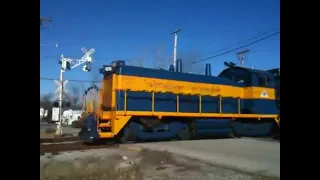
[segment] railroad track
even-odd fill
[[[40,139],[40,143],[53,143],[68,142],[75,141],[79,141],[81,140],[77,137],[63,137],[59,138],[46,138]]]
[[[48,143],[42,144],[40,144],[40,155],[42,155],[45,153],[57,153],[69,151],[79,151],[95,149],[110,148],[116,148],[119,146],[116,144],[110,144],[92,145],[87,145],[82,143],[84,142],[74,142],[70,143],[54,143],[46,144]]]
[[[118,145],[109,143],[110,144],[105,144],[91,145],[85,144],[77,137],[63,137],[59,138],[52,138],[40,139],[40,155],[44,154],[45,153],[56,153],[70,151],[77,151],[94,149],[109,148],[113,148],[118,147]]]
[[[119,147],[119,144],[115,144],[115,143],[91,145],[85,144],[78,139],[78,137],[66,137],[68,138],[64,138],[44,139],[40,139],[40,155],[42,155],[45,153],[57,153],[69,151],[79,151],[95,149],[110,148],[115,148]],[[255,139],[260,141],[279,142],[280,144],[280,139],[268,138],[260,138],[244,137],[242,138]]]

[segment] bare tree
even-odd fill
[[[166,60],[165,55],[164,55],[162,46],[158,46],[155,50],[155,58],[154,56],[155,65],[154,65],[156,69],[165,69],[167,62],[166,64]]]
[[[200,74],[204,74],[204,68],[201,63],[192,63],[194,62],[199,58],[198,53],[194,52],[181,52],[178,59],[181,59],[182,61],[182,68],[183,72],[187,73]]]
[[[142,53],[143,51],[143,53],[138,56],[133,63],[134,66],[140,67],[144,67],[144,63],[146,59],[147,60],[148,51],[147,49],[143,49]]]
[[[91,72],[92,82],[90,86],[97,86],[99,89],[100,85],[101,77],[100,78],[99,68],[95,68],[94,70],[93,68]],[[87,93],[87,98],[92,99],[94,101],[93,106],[94,110],[97,106],[99,95],[99,93],[92,89],[90,93],[88,95]]]
[[[80,98],[80,88],[78,86],[74,85],[71,87],[72,99],[71,104],[74,105],[78,105]]]
[[[53,93],[47,93],[49,94],[42,95],[42,98],[41,96],[40,101],[45,102],[52,101],[53,95]]]
[[[50,93],[40,96],[40,107],[41,107],[45,110],[50,110],[52,108],[53,104],[53,99],[54,95],[53,93]],[[42,117],[44,117],[44,115],[45,111],[43,111]]]
[[[65,103],[69,102],[67,103],[71,103],[73,101],[73,97],[71,93],[64,93],[63,96],[63,102]]]
[[[135,59],[134,66],[141,67],[143,67],[144,63],[144,61],[143,57],[139,56],[141,57],[138,57]]]
[[[99,74],[99,70],[97,69],[92,69],[91,73],[92,79],[92,83],[91,84],[92,86],[97,84],[98,81],[100,81]]]
[[[80,88],[80,95],[82,96],[85,91],[85,83],[83,83],[85,82],[81,83]]]

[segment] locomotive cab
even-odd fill
[[[274,76],[270,72],[259,70],[245,68],[239,67],[232,67],[227,69],[226,69],[220,73],[218,77],[225,78],[237,82],[240,86],[244,87],[244,98],[241,103],[241,109],[242,113],[251,114],[257,113],[270,114],[279,114],[275,104],[275,81]]]
[[[272,73],[260,70],[249,69],[240,67],[232,67],[227,69],[226,69],[219,74],[218,77],[221,77],[229,79],[243,85],[245,87],[250,87],[255,86],[253,87],[271,88],[275,88],[275,81]]]
[[[125,61],[121,60],[117,60],[119,61],[114,61],[110,64],[112,65],[103,65],[103,67],[99,69],[100,73],[106,77],[111,75],[116,72],[116,70],[120,67],[125,66]]]
[[[274,75],[275,81],[276,98],[278,108],[280,109],[280,68],[274,68],[276,69],[271,69],[267,71],[271,73]]]

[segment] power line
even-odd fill
[[[275,29],[270,30],[262,33],[258,35],[245,40],[239,42],[227,47],[222,48],[216,51],[209,53],[206,54],[205,56],[206,56],[220,52],[224,50],[230,49],[231,48],[235,46],[241,45],[241,44],[249,42],[253,40],[262,37],[260,36],[265,36],[265,35],[277,30],[279,30],[279,28],[275,28]]]
[[[40,17],[40,26],[42,26],[44,22],[52,22],[52,19],[50,18],[46,18]]]
[[[275,32],[277,33],[274,33],[265,37],[259,39],[250,43],[244,45],[233,49],[227,51],[219,54],[217,55],[211,56],[203,59],[197,60],[199,61],[194,61],[193,64],[204,61],[210,59],[220,56],[224,55],[229,53],[240,49],[245,47],[259,42],[266,39],[276,35],[281,33],[279,32]]]
[[[45,57],[39,60],[42,61],[46,61],[53,60],[58,59],[56,60],[61,59],[59,57],[47,56],[43,56]],[[110,62],[113,60],[101,58],[96,59],[96,58],[93,60],[97,61],[95,60],[100,61],[110,61]],[[126,60],[124,61],[128,61],[130,60]]]
[[[61,59],[59,57],[47,56],[43,56],[45,57],[39,60],[42,61],[46,61],[55,60],[59,61]],[[113,60],[102,58],[94,58],[94,61],[109,61],[111,63],[113,61],[115,60]],[[129,62],[134,61],[132,60],[124,60],[122,61]]]
[[[99,83],[102,81],[96,81],[82,80],[67,80],[70,82],[85,82],[89,83],[96,82],[94,83]],[[59,82],[59,79],[51,78],[46,78],[40,77],[40,80],[46,80],[51,81],[58,80]]]

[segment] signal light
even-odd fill
[[[83,66],[82,70],[85,72],[87,72],[91,71],[91,65],[92,64],[88,63],[87,64]]]
[[[71,69],[71,65],[70,61],[65,60],[61,61],[60,59],[59,64],[62,64],[62,68],[61,66],[62,70],[66,71]]]

